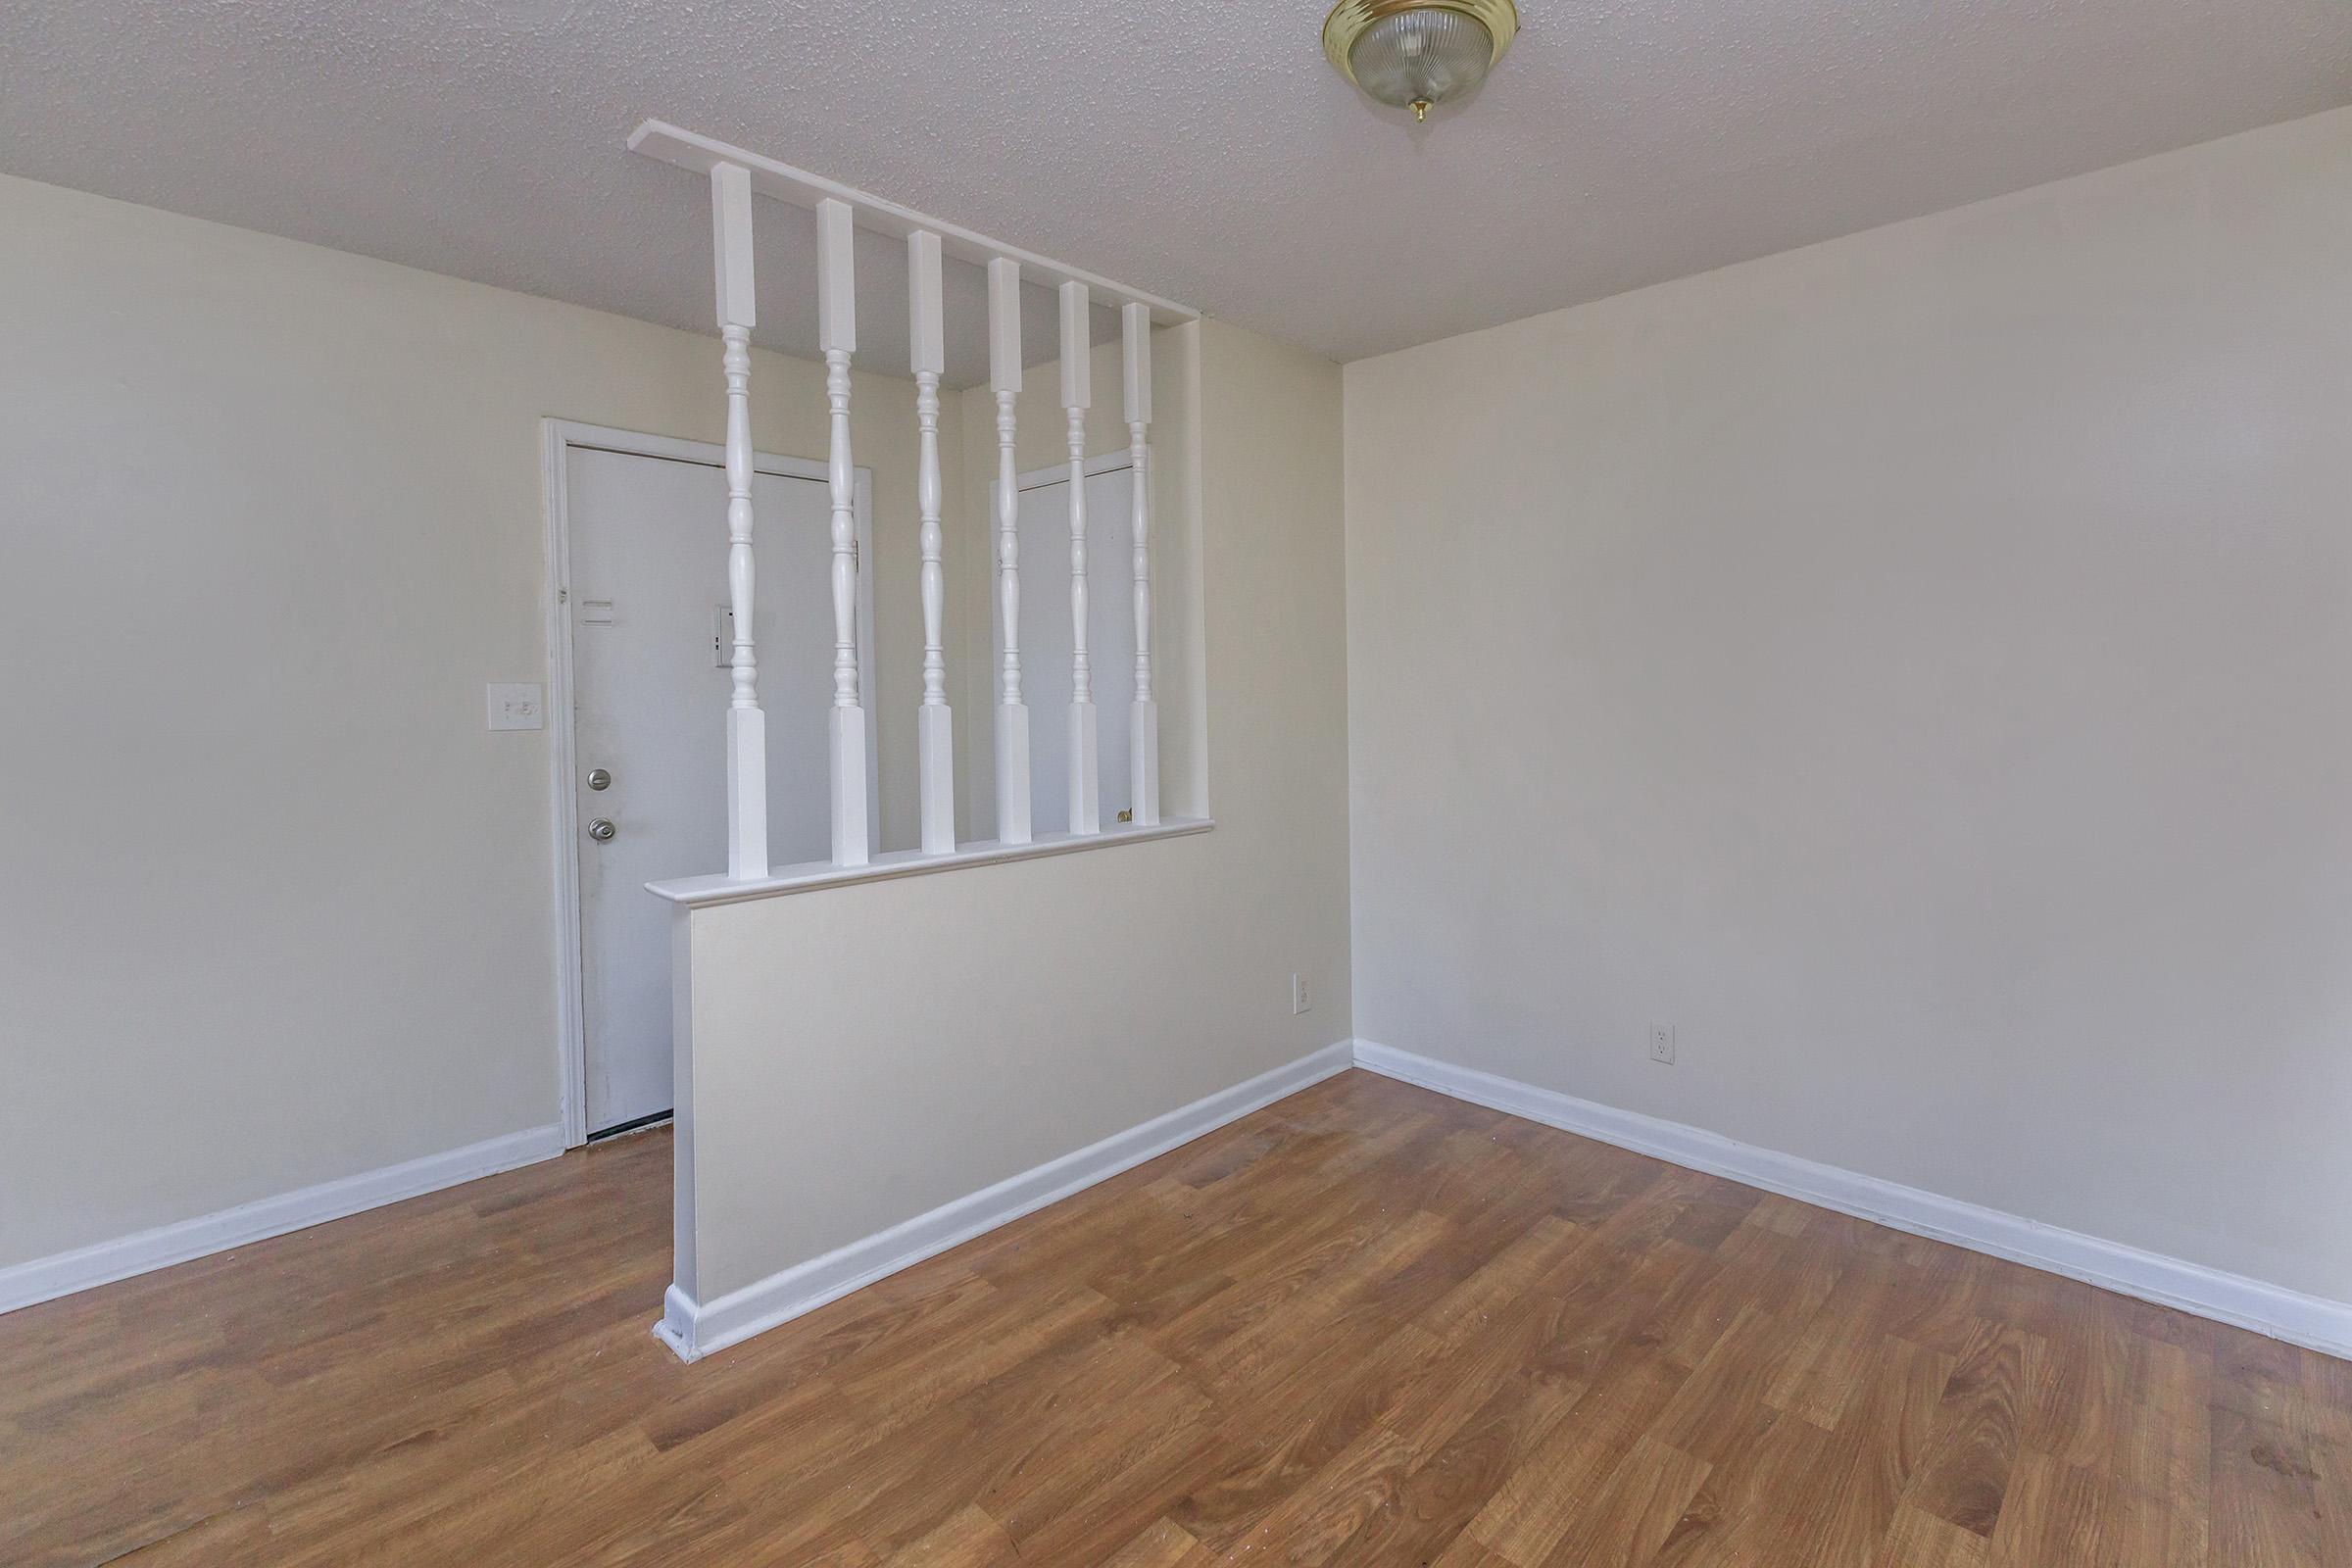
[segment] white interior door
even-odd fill
[[[1022,481],[1017,520],[1021,599],[1020,639],[1024,699],[1031,710],[1032,823],[1039,833],[1068,830],[1068,712],[1073,687],[1068,479],[1032,475]],[[1131,468],[1119,467],[1086,477],[1090,662],[1097,714],[1101,813],[1106,825],[1131,805],[1129,744],[1135,641],[1132,558]],[[1000,668],[1004,643],[1001,605],[996,622],[995,645]]]
[[[729,691],[724,475],[714,461],[691,461],[572,445],[564,451],[572,689],[586,1122],[591,1135],[663,1114],[673,1107],[668,906],[643,890],[646,882],[726,869],[722,723]],[[760,698],[767,715],[770,858],[776,866],[830,858],[826,709],[831,697],[830,516],[827,485],[763,459],[755,476],[756,635]],[[861,571],[861,667],[872,677],[870,575]],[[867,525],[864,474],[858,489],[861,552]]]

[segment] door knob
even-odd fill
[[[609,770],[600,767],[591,770],[586,777],[587,787],[593,791],[603,791],[612,784],[612,776]]]
[[[601,842],[610,841],[614,837],[616,829],[612,820],[600,817],[591,821],[588,825],[587,832],[592,839]]]

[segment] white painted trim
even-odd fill
[[[567,1149],[587,1141],[583,949],[577,859],[580,835],[573,779],[577,776],[572,624],[567,603],[570,564],[566,452],[574,447],[724,468],[724,447],[719,445],[550,417],[542,420],[547,572],[542,590],[549,662],[548,714],[552,736],[553,852],[559,990],[557,1001],[558,1113]],[[821,462],[756,453],[754,472],[826,483],[830,467]],[[860,561],[871,560],[871,468],[855,468],[855,499]],[[873,668],[873,572],[859,571],[859,644],[865,668]],[[878,847],[878,736],[869,728],[867,770],[869,837]]]
[[[1093,834],[1045,833],[1024,844],[1008,845],[993,840],[965,842],[948,854],[930,855],[919,850],[891,852],[877,856],[866,865],[844,867],[829,861],[815,861],[778,868],[764,879],[735,880],[716,874],[646,884],[649,892],[677,906],[703,906],[937,872],[967,866],[1017,861],[1144,841],[1175,838],[1211,831],[1216,822],[1205,818],[1168,818],[1153,826],[1111,823]]]
[[[314,1186],[0,1270],[0,1313],[173,1265],[561,1155],[565,1148],[561,1126],[548,1125]]]
[[[1104,303],[1116,306],[1131,302],[1146,305],[1156,324],[1171,325],[1198,318],[1199,313],[1177,303],[1131,288],[778,161],[661,121],[642,121],[626,140],[629,150],[703,173],[723,162],[747,169],[756,194],[807,208],[828,200],[843,202],[853,211],[857,224],[900,241],[916,229],[938,233],[944,254],[981,267],[998,258],[1013,260],[1031,279],[1052,286],[1076,281],[1104,296]]]
[[[1145,1162],[1351,1066],[1351,1043],[1341,1042],[857,1242],[700,1305],[673,1284],[655,1333],[689,1362],[791,1320],[869,1284]]]
[[[572,438],[564,421],[544,419],[543,430],[543,505],[545,510],[547,569],[543,587],[544,629],[549,657],[549,699],[546,707],[551,730],[552,816],[558,972],[557,1028],[559,1117],[566,1149],[584,1144],[586,1137],[582,934],[575,848],[579,828],[575,795],[570,784],[576,764],[573,706],[573,652],[567,599],[569,577],[568,505],[566,453]]]
[[[1021,472],[1016,477],[1016,491],[1022,493],[1068,482],[1069,465],[1065,462]],[[1089,478],[1105,473],[1132,470],[1132,452],[1125,446],[1085,460],[1084,470]],[[998,489],[1000,481],[991,480],[992,499]]]
[[[549,417],[542,424],[564,445],[633,456],[652,457],[724,469],[724,447],[719,444]],[[758,453],[755,462],[756,471],[824,483],[830,478],[827,462]],[[870,476],[870,467],[860,466],[856,472]]]
[[[1903,1231],[2030,1266],[2338,1356],[2352,1357],[2352,1303],[2334,1301],[1854,1172],[1745,1144],[1695,1127],[1620,1109],[1358,1039],[1354,1044],[1355,1066],[1438,1093]]]

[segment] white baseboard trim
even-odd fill
[[[1693,1127],[1613,1107],[1358,1039],[1353,1046],[1356,1066],[1467,1102],[1893,1228],[2061,1275],[2341,1357],[2352,1358],[2352,1303],[2338,1302],[1743,1143]]]
[[[562,1128],[552,1124],[347,1177],[161,1227],[0,1269],[0,1313],[163,1268],[560,1155],[565,1147]]]
[[[1058,1158],[702,1304],[673,1284],[655,1331],[682,1359],[692,1361],[789,1321],[865,1286],[1149,1160],[1353,1065],[1353,1043],[1346,1040]]]

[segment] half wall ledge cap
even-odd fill
[[[964,844],[945,855],[927,855],[919,851],[898,851],[880,855],[863,866],[843,867],[824,860],[783,867],[761,878],[737,881],[718,874],[646,883],[647,891],[673,905],[692,907],[742,902],[984,865],[1017,861],[1207,833],[1217,825],[1213,818],[1170,818],[1157,825],[1107,824],[1096,834],[1046,833],[1029,844],[1007,845],[990,839]]]

